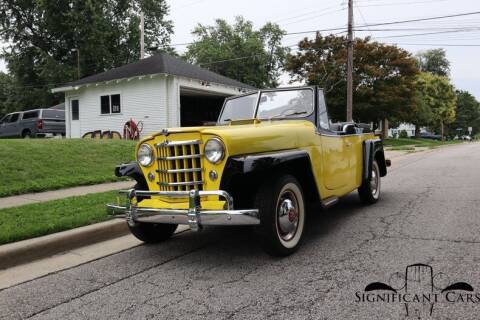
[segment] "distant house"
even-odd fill
[[[414,124],[406,123],[400,123],[400,125],[396,128],[390,128],[388,134],[389,137],[394,137],[398,138],[399,137],[401,132],[405,131],[408,137],[414,137],[415,135],[415,126]],[[420,131],[421,132],[426,132],[426,128],[421,126]]]
[[[216,120],[226,97],[256,89],[250,86],[199,67],[185,62],[177,58],[161,53],[139,61],[101,73],[78,80],[52,90],[53,93],[65,92],[66,130],[67,137],[76,138],[82,137],[85,133],[97,130],[113,130],[122,133],[125,123],[131,119],[136,122],[143,121],[142,137],[167,127],[188,126],[201,125]]]

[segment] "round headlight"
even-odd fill
[[[137,154],[137,159],[140,164],[145,167],[149,166],[153,163],[154,159],[153,150],[148,144],[142,144],[139,148]]]
[[[208,140],[206,144],[205,143],[204,153],[207,160],[212,163],[215,164],[219,162],[223,159],[224,155],[225,148],[222,142],[217,138],[213,138],[209,140]]]

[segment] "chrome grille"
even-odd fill
[[[159,179],[158,184],[161,191],[187,191],[192,189],[203,190],[203,172],[201,164],[201,159],[202,155],[200,146],[201,140],[177,141],[166,141],[156,144],[158,168],[157,171]]]

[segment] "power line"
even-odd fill
[[[432,35],[436,34],[455,33],[464,32],[479,31],[480,29],[480,28],[475,28],[477,29],[463,30],[445,31],[429,32],[423,33],[405,34],[388,36],[384,36],[376,37],[377,39],[384,38],[391,38],[410,37],[415,36]]]
[[[403,45],[422,46],[430,46],[449,47],[480,47],[480,44],[451,44],[433,43],[386,43],[388,44],[399,45]]]
[[[372,23],[370,24],[358,25],[357,28],[388,25],[400,24],[407,23],[425,21],[429,21],[448,18],[473,15],[477,15],[480,14],[480,11],[473,11],[475,12],[470,12],[458,14],[447,15],[431,17],[414,19],[394,21],[390,22]],[[333,28],[321,29],[304,31],[292,32],[286,33],[286,35],[301,34],[312,33],[316,32],[329,31],[334,31],[346,29],[344,25],[341,27],[337,27]]]

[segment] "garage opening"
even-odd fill
[[[181,127],[214,125],[216,123],[225,99],[228,95],[219,93],[187,88],[182,87],[180,91],[180,101]]]

